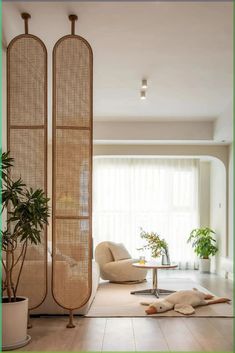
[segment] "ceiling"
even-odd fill
[[[44,41],[48,49],[50,61],[53,46],[60,37],[70,33],[70,23],[66,15],[73,13],[78,14],[78,21],[76,25],[76,33],[86,38],[91,44],[94,54],[94,117],[96,121],[171,121],[175,120],[186,121],[199,121],[219,119],[229,119],[224,113],[232,103],[232,36],[233,14],[231,2],[106,2],[72,2],[68,1],[58,2],[8,2],[3,2],[3,42],[6,46],[13,37],[23,32],[23,22],[20,16],[21,11],[28,11],[32,17],[29,23],[30,33],[37,35]],[[149,84],[146,101],[139,100],[141,78],[147,78]]]

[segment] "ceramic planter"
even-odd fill
[[[25,345],[30,341],[31,337],[27,333],[28,308],[28,298],[22,297],[17,297],[17,302],[4,302],[4,298],[6,301],[6,297],[3,297],[2,312],[2,349],[3,351],[15,349],[21,347]]]
[[[199,269],[201,273],[210,273],[210,266],[211,260],[209,259],[203,259],[201,258],[199,262]]]

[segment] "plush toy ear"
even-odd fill
[[[175,311],[185,315],[189,315],[195,313],[195,312],[194,308],[190,305],[182,304],[176,304],[174,307],[174,309]]]

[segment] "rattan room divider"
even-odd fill
[[[41,40],[37,37],[28,33],[28,24],[29,14],[24,13],[21,15],[25,22],[25,33],[14,38],[10,43],[7,49],[7,145],[11,155],[15,160],[14,167],[11,172],[12,179],[16,179],[22,176],[22,179],[28,187],[43,189],[47,195],[47,51],[45,46]],[[28,249],[26,255],[25,262],[22,271],[22,275],[18,290],[18,295],[23,295],[29,297],[29,308],[33,309],[39,306],[45,299],[47,292],[47,230],[45,226],[42,236],[42,244],[35,246],[28,244]],[[21,252],[20,243],[17,250]],[[19,261],[18,270],[20,270],[21,264]]]
[[[64,36],[55,44],[53,52],[53,169],[52,204],[53,204],[52,221],[52,291],[55,301],[70,312],[70,320],[67,327],[73,327],[73,310],[81,307],[88,301],[91,294],[91,288],[92,228],[92,116],[92,110],[93,56],[91,47],[85,39],[75,34],[75,27],[76,15],[69,15],[72,27],[71,35]]]

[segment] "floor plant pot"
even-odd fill
[[[199,262],[199,269],[201,273],[210,273],[210,266],[211,260],[209,259],[203,259],[201,258]]]
[[[17,301],[13,302],[8,302],[8,297],[3,297],[2,312],[2,351],[11,350],[27,345],[26,344],[30,341],[31,337],[27,333],[28,309],[28,298],[22,297],[17,297]]]

